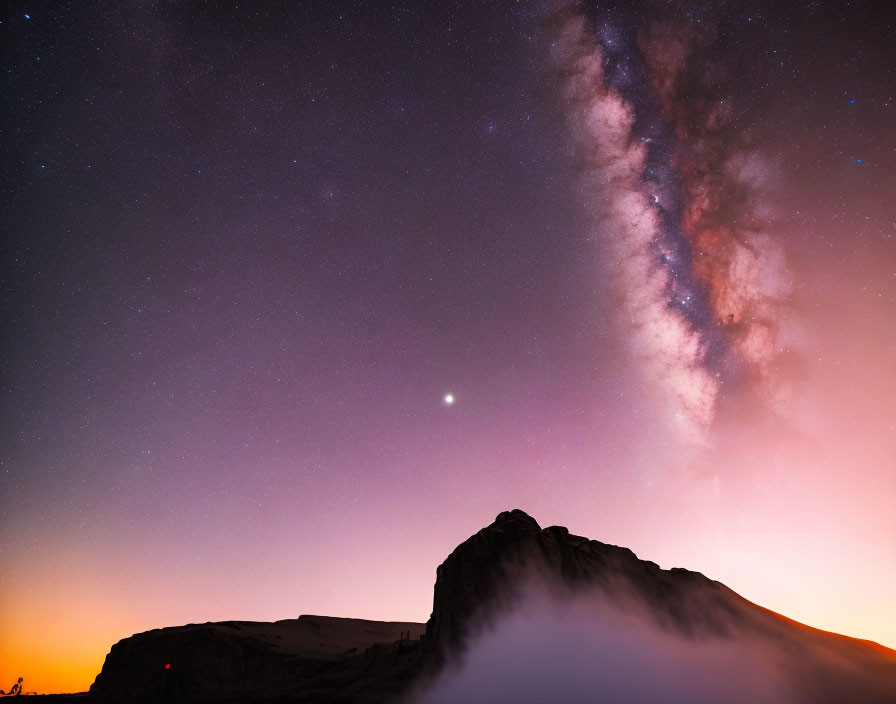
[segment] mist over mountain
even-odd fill
[[[896,653],[877,644],[810,628],[751,603],[722,584],[685,569],[665,570],[625,549],[571,534],[564,527],[543,528],[522,510],[508,511],[457,547],[437,569],[432,615],[426,624],[381,622],[313,616],[271,623],[225,622],[167,628],[134,635],[114,645],[88,696],[97,702],[391,702],[437,704],[452,702],[612,702],[773,704],[799,702],[880,704],[896,701]]]
[[[722,584],[685,569],[662,570],[654,563],[638,559],[630,550],[572,535],[563,527],[540,528],[533,518],[517,510],[500,514],[494,523],[459,546],[438,570],[433,614],[424,637],[425,649],[444,665],[434,681],[416,690],[410,700],[430,704],[454,702],[627,702],[676,703],[890,702],[896,700],[896,652],[879,645],[810,628],[751,603]]]

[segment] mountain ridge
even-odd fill
[[[561,603],[572,596],[631,610],[662,631],[686,642],[705,641],[710,643],[757,642],[779,654],[799,681],[800,700],[834,704],[854,702],[857,691],[866,704],[896,701],[896,652],[879,644],[812,628],[749,601],[720,582],[684,568],[663,569],[626,548],[574,535],[562,526],[541,527],[536,520],[520,509],[499,513],[495,520],[458,545],[437,568],[432,613],[427,623],[383,622],[309,615],[271,623],[231,621],[157,629],[126,638],[114,645],[90,691],[90,700],[134,703],[164,700],[200,703],[319,701],[368,703],[398,701],[439,678],[450,663],[458,663],[480,635],[491,631],[526,600],[526,591],[534,584]]]

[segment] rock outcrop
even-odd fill
[[[253,622],[229,622],[198,624],[153,630],[126,638],[113,646],[90,692],[91,699],[128,703],[167,701],[207,702],[328,701],[381,701],[400,691],[415,669],[410,664],[418,660],[423,624],[403,622],[384,622],[303,615],[297,619],[269,623]]]
[[[705,639],[709,642],[738,641],[772,654],[788,677],[787,701],[820,704],[882,704],[896,702],[896,652],[874,643],[810,628],[750,602],[725,586],[699,573],[680,568],[664,570],[653,562],[641,560],[630,550],[570,534],[566,528],[555,526],[542,529],[526,512],[515,510],[499,514],[494,522],[458,546],[438,569],[432,614],[423,639],[425,672],[436,672],[451,654],[463,652],[470,638],[493,625],[519,604],[533,584],[561,600],[574,596],[601,601],[643,614],[653,625],[687,639]]]
[[[679,568],[663,570],[653,562],[640,560],[631,550],[572,535],[565,527],[555,526],[543,529],[532,517],[518,509],[499,514],[494,522],[458,546],[437,570],[433,609],[424,638],[424,652],[445,654],[462,646],[467,634],[493,620],[514,603],[522,586],[534,578],[551,586],[561,585],[574,590],[593,588],[608,597],[638,598],[662,620],[670,622],[682,630],[725,628],[719,612],[724,612],[725,621],[738,615],[727,603],[735,594],[722,585],[694,572]],[[705,612],[707,602],[712,602],[712,615]],[[695,608],[698,595],[703,609]]]

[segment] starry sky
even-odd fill
[[[421,622],[429,617],[436,565],[462,540],[510,507],[661,563],[702,571],[758,603],[810,625],[896,645],[896,255],[896,12],[887,2],[619,0],[572,5],[550,2],[13,2],[0,17],[3,94],[3,439],[0,448],[0,679],[39,691],[79,691],[90,686],[112,642],[148,628],[211,620],[274,620],[306,613]]]

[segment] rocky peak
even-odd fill
[[[625,583],[627,588],[675,619],[683,622],[685,593],[694,587],[723,588],[698,573],[678,569],[663,571],[654,563],[641,560],[630,550],[570,534],[566,527],[554,526],[542,529],[534,519],[521,509],[501,512],[492,524],[482,529],[458,546],[437,569],[433,608],[424,639],[424,653],[442,655],[461,648],[467,635],[477,626],[500,615],[518,593],[520,585],[535,572],[572,588],[594,585],[609,589],[615,584]],[[684,583],[691,585],[683,591]]]

